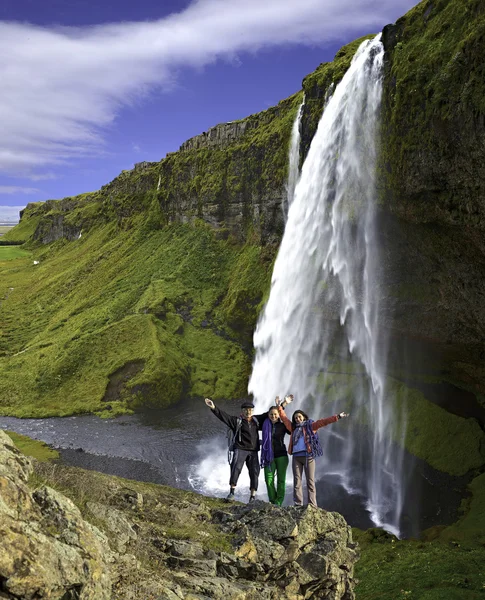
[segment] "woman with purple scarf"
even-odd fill
[[[284,441],[285,434],[291,434],[280,419],[277,405],[269,410],[267,419],[263,422],[262,431],[261,465],[264,469],[265,480],[268,494],[269,502],[281,507],[285,497],[286,485],[286,473],[289,462],[288,454]],[[293,398],[291,395],[286,397],[283,402],[283,406],[291,402]],[[279,397],[276,397],[276,404],[279,404]]]
[[[307,503],[312,506],[317,507],[315,480],[315,459],[324,454],[319,441],[317,430],[350,415],[348,413],[342,412],[336,415],[314,421],[300,409],[295,411],[290,422],[283,409],[283,405],[278,405],[278,413],[284,425],[291,433],[288,453],[293,455],[292,466],[294,481],[293,487],[294,505],[303,505],[303,493],[302,476],[304,471],[307,485]]]

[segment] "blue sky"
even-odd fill
[[[239,119],[267,108],[300,89],[302,78],[322,62],[330,61],[341,46],[362,35],[379,31],[388,23],[392,23],[418,2],[411,0],[206,0],[187,2],[173,0],[2,0],[0,7],[0,82],[0,220],[14,219],[28,202],[68,196],[95,190],[141,160],[158,161],[168,153],[177,150],[183,141],[221,122]]]

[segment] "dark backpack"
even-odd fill
[[[238,416],[235,431],[228,427],[226,434],[228,442],[228,461],[231,465],[233,458],[236,444],[236,440],[239,435],[239,442],[241,442],[241,434],[242,418]],[[251,417],[256,423],[259,428],[259,420],[255,417]]]

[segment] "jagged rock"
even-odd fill
[[[112,507],[108,507],[102,504],[94,502],[88,502],[86,506],[93,516],[104,521],[107,527],[114,537],[116,549],[120,552],[124,552],[128,543],[133,540],[136,540],[137,535],[128,519],[124,516],[122,512]]]
[[[103,600],[111,598],[111,565],[113,557],[105,536],[95,527],[84,521],[77,507],[67,498],[47,487],[43,487],[32,494],[26,483],[32,468],[31,461],[19,453],[6,433],[0,432],[0,524],[2,551],[0,555],[0,585],[4,598],[21,598],[28,600],[41,597],[52,599],[70,598]]]
[[[258,510],[253,510],[245,506],[218,512],[215,517],[221,523],[224,530],[235,535],[237,549],[235,554],[249,562],[262,567],[261,573],[256,574],[256,579],[268,582],[275,582],[289,589],[288,593],[304,598],[353,599],[353,565],[359,556],[350,529],[341,515],[310,507],[293,507],[281,509],[262,503],[258,503]]]

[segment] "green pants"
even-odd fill
[[[289,462],[288,456],[282,456],[274,459],[270,465],[264,468],[265,481],[266,483],[268,496],[270,503],[281,506],[285,498],[286,480],[286,473]],[[275,484],[275,478],[276,480],[276,487]]]

